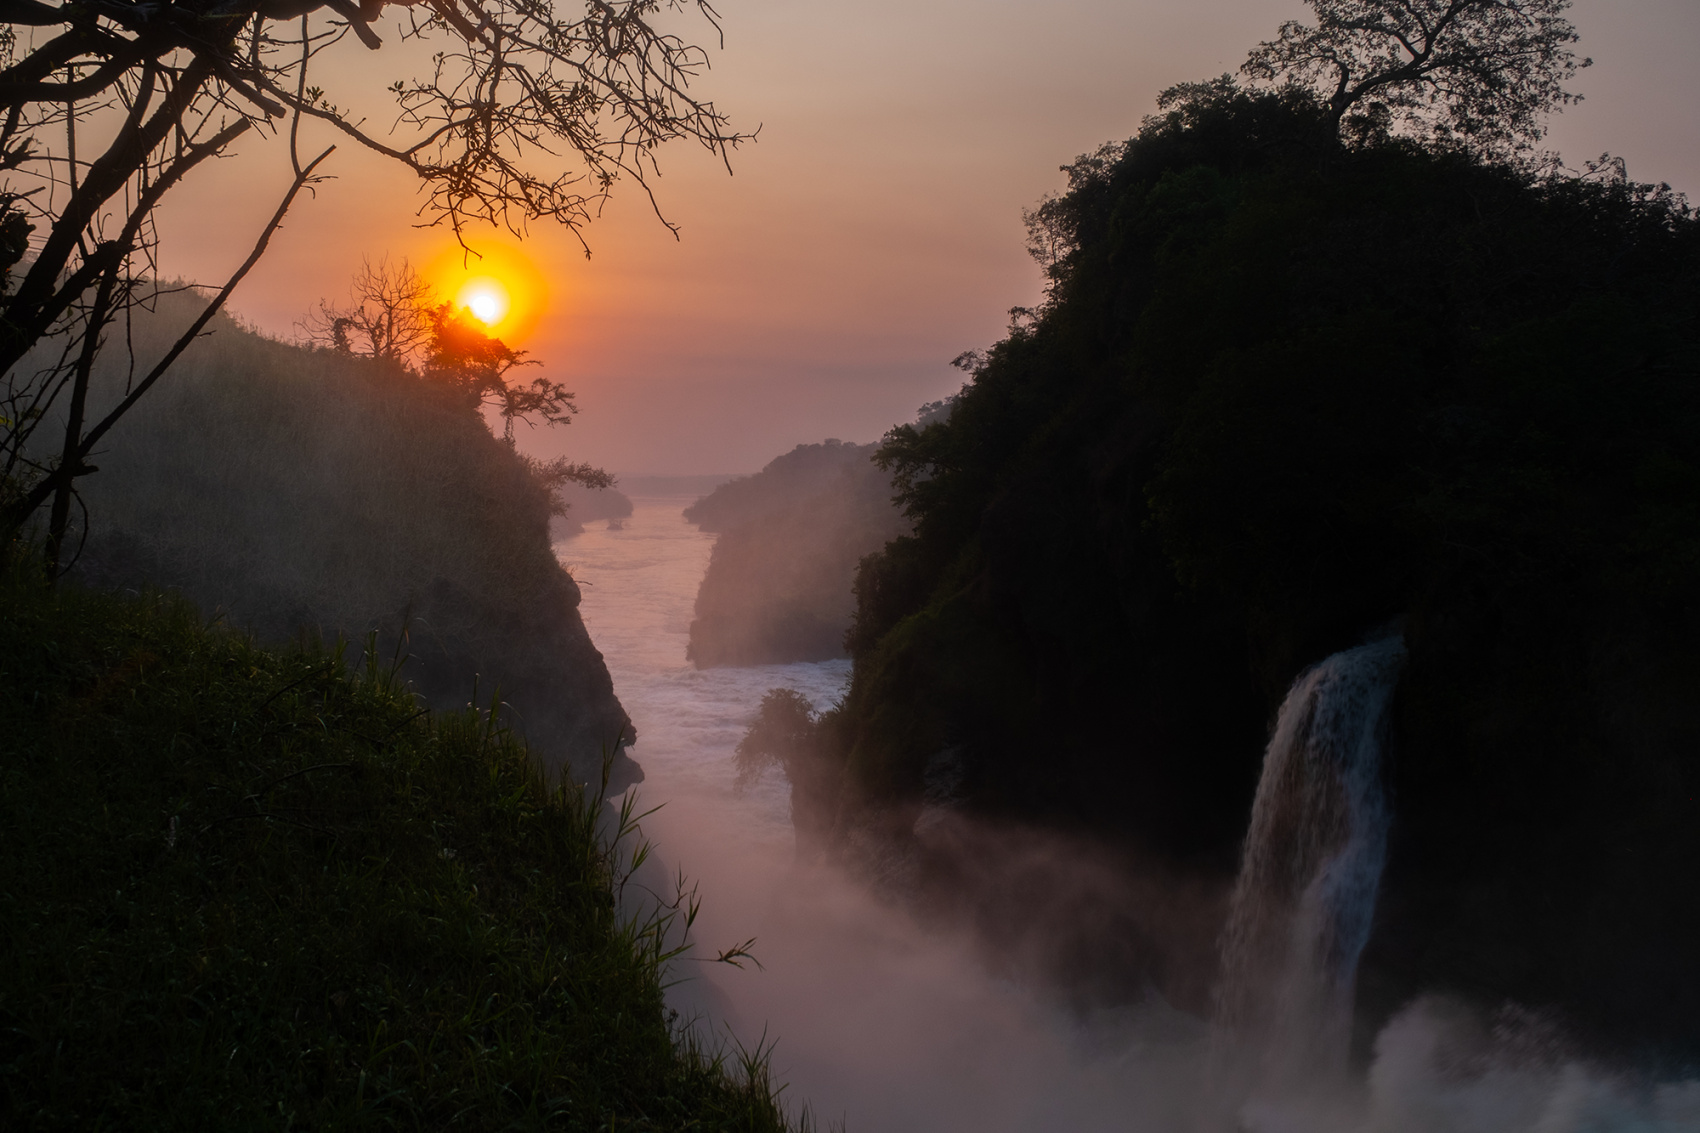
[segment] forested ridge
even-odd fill
[[[834,809],[841,832],[916,814],[942,752],[961,770],[961,802],[976,813],[1101,835],[1203,874],[1231,875],[1275,706],[1302,669],[1389,627],[1404,629],[1411,660],[1395,701],[1388,782],[1396,813],[1388,874],[1362,979],[1362,999],[1388,1010],[1414,989],[1440,987],[1555,1006],[1596,1027],[1695,1040],[1700,996],[1687,946],[1700,928],[1700,901],[1680,881],[1700,866],[1700,651],[1695,636],[1700,569],[1700,225],[1679,195],[1631,181],[1609,160],[1578,175],[1374,133],[1341,141],[1323,101],[1294,87],[1253,93],[1225,80],[1184,89],[1126,145],[1108,146],[1069,167],[1069,190],[1032,214],[1050,291],[979,361],[948,418],[892,431],[880,451],[916,529],[865,562],[858,575],[851,692],[822,723],[823,754],[846,772]]]
[[[832,440],[799,446],[771,461],[759,473],[724,483],[685,510],[685,519],[718,536],[696,599],[687,656],[698,668],[821,660],[844,656],[844,636],[853,608],[851,584],[859,560],[907,527],[892,505],[891,478],[869,462],[875,447]]]
[[[644,850],[628,786],[642,774],[618,745],[633,729],[578,612],[579,588],[550,551],[549,522],[565,510],[556,465],[528,459],[492,434],[473,399],[388,363],[272,342],[222,318],[102,452],[103,475],[87,480],[88,530],[67,545],[69,576],[51,580],[37,542],[0,544],[0,917],[0,1112],[13,1128],[483,1128],[788,1129],[762,1051],[741,1054],[693,1031],[664,1002],[695,897],[661,891],[644,911],[619,902]],[[144,349],[170,333],[183,304],[170,304],[132,329]],[[91,405],[113,398],[124,374],[110,363],[93,371]]]
[[[556,463],[531,461],[490,433],[474,391],[410,372],[393,362],[273,342],[221,317],[212,334],[185,353],[169,382],[134,409],[133,428],[116,431],[101,454],[104,475],[89,478],[81,494],[89,509],[65,563],[78,582],[106,589],[168,588],[268,644],[379,631],[384,655],[408,656],[406,677],[434,708],[463,707],[476,688],[500,688],[511,722],[550,768],[571,764],[580,783],[594,779],[605,751],[631,735],[630,722],[578,612],[579,589],[550,549],[550,523],[568,509]],[[193,312],[174,296],[131,329],[141,349],[161,348]],[[89,404],[98,407],[117,399],[126,376],[119,357],[95,366]],[[623,752],[616,759],[614,790],[641,779],[641,772]]]

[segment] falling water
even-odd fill
[[[684,657],[692,604],[714,540],[679,515],[688,500],[650,498],[617,530],[597,525],[558,547],[584,586],[584,615],[639,731],[635,754],[649,777],[638,789],[643,807],[665,804],[645,822],[667,877],[680,864],[701,884],[700,962],[682,965],[668,1001],[747,1047],[778,1041],[772,1066],[797,1104],[807,1099],[822,1119],[847,1118],[851,1133],[1218,1133],[1599,1133],[1700,1131],[1700,1081],[1647,1081],[1559,1054],[1531,1061],[1529,1036],[1511,1033],[1509,1052],[1498,1049],[1497,1025],[1462,1005],[1423,998],[1398,1014],[1378,1036],[1369,1073],[1316,1082],[1322,1089],[1224,1090],[1215,1075],[1212,1027],[1158,1001],[1077,1013],[985,970],[971,941],[926,928],[825,864],[799,861],[793,851],[787,787],[776,775],[736,794],[734,749],[766,688],[789,685],[823,706],[843,690],[848,661],[697,671]],[[1376,786],[1376,733],[1404,655],[1397,639],[1332,657],[1300,680],[1280,715],[1227,943],[1230,979],[1219,1003],[1222,1020],[1289,1020],[1290,1031],[1264,1029],[1273,1050],[1287,1034],[1335,1035],[1343,1047],[1352,975],[1374,903],[1386,810]],[[956,797],[954,761],[942,756],[928,781],[930,805],[948,811]],[[718,950],[752,936],[763,967],[711,963]]]
[[[1300,676],[1283,701],[1265,759],[1223,943],[1223,971],[1216,1002],[1217,1026],[1236,1048],[1256,1051],[1262,1079],[1276,1084],[1343,1070],[1349,1040],[1355,968],[1368,937],[1384,860],[1389,812],[1380,780],[1384,717],[1407,652],[1402,637],[1394,636],[1333,655]]]

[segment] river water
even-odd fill
[[[927,929],[833,869],[795,861],[785,782],[771,774],[742,795],[734,791],[733,751],[767,688],[794,687],[823,708],[842,692],[849,675],[848,661],[696,671],[684,658],[694,599],[714,542],[680,515],[694,497],[648,497],[616,528],[599,522],[555,548],[583,589],[582,613],[639,735],[632,752],[647,774],[637,791],[642,807],[660,807],[642,823],[661,864],[645,871],[648,882],[681,869],[698,887],[703,906],[693,934],[697,959],[680,964],[668,998],[702,1033],[747,1047],[772,1043],[771,1065],[794,1109],[806,1101],[819,1126],[842,1123],[853,1133],[1184,1131],[1404,1133],[1677,1133],[1700,1133],[1700,1083],[1660,1081],[1591,1067],[1552,1051],[1532,1057],[1530,1033],[1500,1035],[1479,1011],[1442,1000],[1419,1001],[1387,1025],[1371,1065],[1295,1097],[1249,1097],[1212,1077],[1208,1026],[1158,1003],[1087,1014],[1062,1010],[1040,993],[991,976],[970,941]],[[702,961],[753,937],[758,969]]]
[[[850,675],[847,661],[697,671],[684,658],[693,603],[714,542],[680,515],[694,497],[634,498],[634,514],[611,531],[603,522],[557,544],[557,553],[583,587],[582,614],[639,734],[632,753],[647,775],[637,790],[642,807],[661,806],[642,826],[661,858],[697,883],[703,903],[694,935],[700,953],[713,954],[753,936],[761,969],[714,964],[685,965],[670,998],[714,1032],[746,1044],[775,1042],[771,1066],[795,1106],[806,1100],[820,1123],[843,1121],[853,1133],[875,1131],[1126,1130],[1136,1108],[1158,1128],[1173,1128],[1168,1087],[1134,1098],[1151,1075],[1189,1073],[1187,1020],[1149,1015],[1082,1020],[1053,1009],[1037,995],[986,975],[967,941],[931,933],[829,868],[796,864],[786,783],[771,773],[742,796],[734,792],[733,751],[767,688],[798,688],[823,708],[841,693]]]

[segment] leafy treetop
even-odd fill
[[[1436,145],[1501,157],[1527,152],[1544,134],[1544,115],[1579,98],[1562,85],[1592,60],[1578,60],[1570,47],[1579,36],[1564,14],[1572,0],[1306,0],[1318,17],[1314,25],[1289,20],[1281,25],[1275,39],[1258,45],[1241,69],[1253,81],[1310,89],[1323,99],[1330,122],[1352,136],[1408,135]]]

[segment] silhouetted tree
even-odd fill
[[[792,816],[800,847],[818,844],[831,827],[838,800],[841,776],[837,763],[828,757],[826,723],[814,712],[808,698],[794,689],[772,688],[763,697],[756,718],[735,750],[735,790],[746,791],[765,768],[779,767],[790,784]]]
[[[584,462],[575,463],[562,456],[548,461],[522,453],[518,456],[539,487],[548,494],[550,501],[550,515],[565,516],[569,514],[569,505],[561,492],[568,483],[575,483],[592,490],[611,489],[618,482],[613,474]]]
[[[385,257],[375,265],[367,258],[350,285],[351,305],[344,307],[322,300],[300,325],[312,343],[346,353],[404,365],[410,363],[433,339],[433,327],[429,314],[433,290],[412,268],[405,257],[393,266]]]
[[[1306,0],[1318,15],[1314,27],[1294,20],[1281,25],[1276,39],[1258,45],[1241,69],[1251,79],[1308,88],[1322,98],[1334,125],[1364,136],[1397,132],[1498,157],[1528,151],[1544,134],[1544,115],[1554,108],[1578,100],[1562,85],[1592,60],[1578,60],[1570,47],[1579,37],[1564,15],[1571,0]]]
[[[707,0],[596,0],[569,16],[538,0],[404,0],[392,26],[402,41],[417,41],[427,73],[389,86],[397,111],[387,134],[370,130],[367,115],[313,82],[326,54],[354,39],[375,51],[384,0],[234,0],[219,4],[105,0],[97,4],[2,0],[8,26],[0,30],[0,272],[11,284],[0,299],[0,496],[0,541],[7,541],[51,498],[49,555],[56,558],[75,478],[94,470],[87,460],[103,437],[197,336],[260,257],[300,191],[314,184],[334,145],[307,159],[300,152],[303,126],[313,123],[404,166],[421,180],[425,223],[448,225],[460,238],[469,222],[486,222],[522,234],[528,222],[547,219],[579,232],[622,176],[646,185],[662,142],[692,138],[723,157],[741,140],[714,105],[689,93],[689,84],[706,64],[705,51],[652,22],[658,15],[692,7],[719,31]],[[293,178],[246,259],[172,348],[130,385],[124,398],[98,422],[85,422],[89,377],[111,320],[153,292],[154,210],[169,193],[208,159],[227,155],[239,138],[286,139]],[[31,436],[51,419],[64,433],[56,455],[45,457]],[[363,69],[343,66],[327,72],[345,83]],[[48,338],[58,345],[20,366]]]
[[[764,695],[755,720],[735,750],[736,786],[745,790],[768,767],[779,767],[794,781],[793,772],[800,762],[811,755],[815,740],[816,716],[808,698],[796,690],[785,688],[772,688]]]
[[[504,439],[513,447],[515,419],[552,425],[567,425],[578,408],[562,384],[540,377],[522,385],[508,377],[515,368],[540,364],[485,332],[480,323],[465,310],[455,310],[446,302],[428,312],[430,339],[422,370],[427,379],[443,382],[465,393],[470,401],[496,408],[504,420]]]

